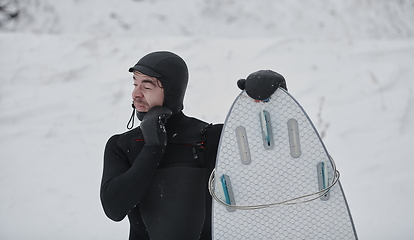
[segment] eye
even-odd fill
[[[143,88],[149,90],[153,89],[153,87],[154,87],[152,83],[143,83]]]

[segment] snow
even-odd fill
[[[120,2],[108,1],[34,0],[20,6],[24,15],[17,21],[9,21],[0,30],[0,190],[0,239],[14,240],[27,239],[128,239],[128,220],[114,223],[105,216],[100,205],[99,194],[103,152],[106,141],[112,134],[124,132],[131,112],[132,77],[127,70],[144,54],[157,50],[169,50],[177,53],[187,61],[190,71],[190,81],[185,100],[185,113],[213,123],[223,123],[227,112],[239,91],[236,81],[259,69],[272,69],[282,74],[286,79],[290,93],[303,105],[318,129],[341,174],[341,180],[360,239],[412,239],[414,235],[413,185],[414,181],[414,80],[414,3],[410,1],[385,1],[380,4],[369,1],[315,1],[311,3],[300,1],[266,1],[198,0],[194,1],[132,0]]]

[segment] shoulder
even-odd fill
[[[188,127],[192,127],[201,131],[201,133],[208,133],[206,132],[220,134],[223,126],[223,124],[217,124],[207,123],[207,122],[194,117],[189,117],[184,115],[185,117],[184,125]]]
[[[186,126],[191,127],[200,128],[200,130],[205,127],[208,123],[204,121],[197,118],[193,117],[184,116],[184,125],[188,125]]]
[[[206,132],[207,132],[212,135],[221,135],[222,127],[223,129],[223,124],[208,124],[210,125],[206,128]]]
[[[213,142],[218,144],[218,143],[220,139],[223,126],[223,124],[210,124],[205,127],[205,132],[206,142]]]
[[[137,139],[142,138],[142,132],[140,128],[138,127],[120,134],[116,134],[110,137],[107,142],[107,147],[118,147],[128,145],[128,143],[129,143],[136,140]]]
[[[202,120],[193,117],[189,117],[185,116],[186,120],[184,126],[193,128],[195,132],[196,131],[201,134],[206,136],[218,138],[220,137],[223,126],[223,124],[218,124],[208,123]]]
[[[195,142],[202,141],[202,131],[208,124],[203,121],[193,117],[189,117],[181,113],[180,113],[167,120],[166,128],[167,130],[167,137],[169,142],[174,143]]]
[[[204,135],[209,138],[218,138],[220,137],[223,126],[223,124],[216,124],[208,123],[202,120],[196,118],[190,117],[188,117],[188,122],[184,125],[188,128],[192,128],[194,132],[196,132],[199,134]]]

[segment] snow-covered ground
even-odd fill
[[[190,71],[190,82],[185,101],[185,114],[216,123],[223,122],[230,105],[239,92],[236,81],[259,69],[272,69],[282,74],[286,79],[290,93],[302,104],[319,130],[330,153],[335,160],[360,239],[413,239],[414,202],[414,27],[414,1],[385,1],[381,4],[371,1],[315,1],[311,4],[300,1],[244,1],[240,3],[231,0],[163,1],[128,0],[121,1],[30,0],[22,7],[20,22],[8,21],[0,33],[0,240],[42,239],[128,239],[128,220],[116,224],[105,217],[100,204],[99,192],[104,144],[112,134],[123,132],[131,112],[130,103],[132,79],[127,70],[144,54],[157,50],[168,50],[178,53],[187,61]]]

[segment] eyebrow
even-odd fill
[[[155,86],[156,85],[154,80],[149,79],[146,79],[142,80],[142,83],[149,83]],[[133,76],[133,79],[136,80],[135,76]]]
[[[146,80],[146,79],[141,82],[146,83],[150,83],[155,86],[156,84],[155,85],[154,81],[150,80]]]

